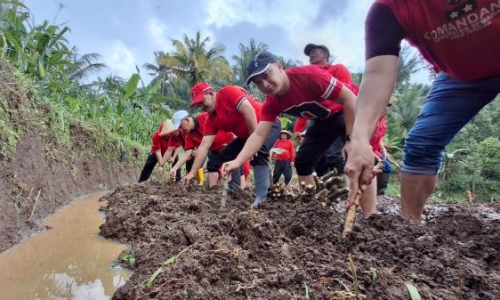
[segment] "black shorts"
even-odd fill
[[[344,138],[346,133],[344,115],[342,111],[326,119],[320,120],[314,120],[311,125],[307,129],[305,136],[296,156],[295,165],[298,175],[303,176],[310,175],[312,174],[317,163],[334,141],[339,137]]]

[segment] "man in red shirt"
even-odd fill
[[[304,54],[310,57],[309,58],[310,64],[317,65],[321,66],[338,80],[344,83],[352,84],[352,78],[350,73],[346,67],[342,64],[333,64],[329,62],[330,54],[329,49],[323,45],[307,44],[304,49]]]
[[[351,74],[343,64],[333,64],[329,62],[330,56],[330,51],[325,45],[307,44],[304,49],[304,54],[309,56],[310,64],[320,66],[330,73],[339,81],[353,85]],[[339,174],[343,173],[344,165],[344,160],[342,156],[342,149],[344,145],[344,141],[340,138],[337,138],[331,145],[320,159],[315,167],[315,171],[319,177],[334,169],[336,169]],[[306,129],[307,121],[306,119],[298,118],[294,127],[294,134],[296,138]]]
[[[366,18],[366,62],[358,98],[354,130],[350,142],[345,147],[348,157],[345,170],[350,179],[350,191],[348,205],[352,203],[359,184],[363,186],[369,183],[372,177],[373,161],[373,153],[368,147],[371,133],[378,119],[382,116],[390,99],[397,78],[400,43],[404,39],[417,48],[422,55],[439,73],[435,80],[419,115],[405,141],[401,180],[401,203],[403,216],[415,220],[420,220],[426,200],[434,190],[437,182],[437,175],[443,160],[443,150],[460,130],[486,105],[494,99],[500,91],[500,0],[452,1],[435,0],[419,1],[378,0],[372,6]]]
[[[339,137],[347,138],[352,129],[354,120],[356,96],[352,90],[357,88],[341,82],[319,66],[314,65],[295,67],[284,70],[282,65],[270,52],[261,52],[251,60],[247,68],[249,75],[247,83],[253,82],[267,96],[262,108],[262,118],[256,130],[250,137],[242,150],[236,159],[223,165],[223,172],[230,172],[237,168],[257,151],[267,137],[272,127],[272,121],[279,115],[284,113],[313,120],[313,124],[307,130],[303,141],[296,155],[295,165],[299,181],[314,185],[313,173],[316,163],[333,141]],[[367,217],[375,212],[375,196],[363,203],[363,214]]]
[[[219,131],[231,132],[237,137],[220,152],[221,161],[225,162],[234,159],[242,149],[249,136],[255,131],[257,124],[261,119],[261,112],[262,104],[258,102],[242,88],[237,86],[226,86],[215,92],[211,86],[204,81],[195,85],[191,91],[192,100],[191,107],[198,106],[209,115],[205,125],[204,135],[195,157],[193,168],[201,166]],[[267,199],[268,188],[270,183],[269,152],[279,135],[281,126],[276,117],[270,122],[269,135],[262,142],[253,154],[256,154],[251,161],[254,172],[256,196],[252,206],[257,206]],[[232,174],[233,186],[229,185],[231,189],[239,188],[234,185],[240,185],[240,165]],[[186,185],[195,177],[192,171],[185,178]]]
[[[278,149],[279,153],[272,151],[271,154],[271,159],[275,158],[275,161],[273,175],[273,184],[277,183],[283,174],[285,178],[285,185],[289,184],[292,178],[292,167],[295,161],[295,151],[293,142],[290,140],[291,136],[290,132],[286,130],[282,130],[281,133],[280,138],[275,144],[273,148]]]
[[[142,182],[148,180],[153,171],[154,167],[158,164],[158,170],[161,175],[163,174],[163,168],[164,164],[170,160],[170,157],[164,157],[165,153],[166,153],[169,146],[168,139],[161,136],[162,134],[165,135],[173,130],[173,125],[172,120],[168,119],[164,121],[154,133],[152,137],[152,142],[151,151],[147,158],[144,166],[141,172],[140,177],[138,182]]]
[[[187,111],[180,111],[180,119],[179,128],[184,135],[186,143],[184,147],[185,153],[171,169],[170,174],[171,177],[175,177],[176,171],[187,161],[192,157],[194,157],[197,149],[201,143],[206,122],[208,118],[208,113],[206,112],[202,113],[195,117],[189,116]],[[224,147],[234,139],[234,134],[227,132],[219,131],[216,135],[208,153],[208,159],[207,166],[209,187],[217,186],[219,174],[218,171],[223,162],[220,157],[220,153]]]

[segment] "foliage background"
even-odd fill
[[[216,88],[229,84],[236,84],[244,87],[262,102],[264,96],[252,86],[245,86],[246,67],[252,56],[270,47],[253,39],[238,45],[240,53],[228,59],[224,56],[225,45],[213,43],[199,31],[193,38],[186,35],[171,39],[175,51],[165,52],[160,49],[155,52],[155,61],[136,68],[137,72],[129,78],[110,76],[102,78],[98,75],[107,67],[99,61],[101,56],[97,53],[82,53],[65,38],[70,28],[45,21],[40,24],[35,24],[28,7],[18,0],[0,0],[0,56],[18,69],[20,75],[26,78],[41,104],[50,107],[51,123],[47,124],[57,137],[58,143],[71,143],[69,127],[74,121],[94,130],[96,138],[102,144],[108,143],[123,156],[126,148],[131,145],[141,150],[141,159],[147,155],[152,134],[161,122],[178,109],[187,109],[190,97],[189,90],[197,82],[208,81]],[[468,189],[481,201],[496,201],[500,194],[500,189],[497,183],[500,176],[500,141],[497,134],[499,130],[500,104],[496,100],[479,113],[457,136],[453,143],[446,148],[444,163],[439,176],[440,183],[434,198],[464,200]],[[397,193],[398,164],[401,159],[405,137],[415,120],[429,90],[429,86],[410,83],[411,76],[422,68],[430,69],[430,77],[434,76],[431,69],[411,48],[405,45],[400,56],[399,76],[392,102],[393,106],[388,111],[388,132],[384,139],[395,167],[391,190]],[[21,130],[9,121],[8,110],[4,101],[0,101],[0,154],[6,156],[12,152],[22,134]],[[282,121],[286,129],[292,129],[296,118],[286,116]],[[300,64],[297,60],[281,58],[285,68]],[[143,82],[140,72],[146,72],[154,77],[150,83]],[[352,78],[359,83],[362,79],[360,73],[354,73]],[[98,78],[89,82],[89,77]]]

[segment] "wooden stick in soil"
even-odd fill
[[[222,186],[221,196],[221,200],[220,204],[221,208],[225,207],[227,197],[228,183],[227,179],[222,178],[221,180]]]
[[[343,236],[344,238],[348,236],[352,231],[356,219],[357,209],[358,208],[360,204],[360,200],[363,193],[363,191],[359,186],[355,197],[355,198],[354,202],[349,209],[347,215],[346,220],[344,225]],[[371,176],[376,176],[376,173],[380,171],[383,167],[383,163],[380,159],[376,159],[375,166],[373,170],[374,171],[376,172]]]
[[[33,207],[31,214],[28,220],[29,221],[31,221],[32,218],[37,204],[41,191],[41,189],[40,189],[36,197]]]
[[[355,198],[354,202],[348,210],[346,220],[344,224],[343,234],[342,234],[344,239],[345,238],[350,235],[353,229],[356,218],[357,210],[360,204],[360,200],[363,192],[359,187],[358,189]]]

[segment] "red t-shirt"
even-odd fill
[[[308,120],[301,118],[297,118],[296,122],[294,126],[293,132],[303,132],[306,128]]]
[[[343,110],[343,106],[335,101],[338,97],[341,90],[344,85],[350,89],[355,90],[354,86],[342,83],[321,67],[316,65],[295,67],[285,70],[288,76],[290,83],[289,89],[285,95],[267,95],[262,108],[262,121],[271,121],[275,120],[277,116],[283,113],[307,119],[325,119],[335,113]]]
[[[329,63],[325,66],[321,67],[331,74],[338,80],[342,81],[344,83],[353,84],[352,79],[351,73],[348,70],[343,64],[336,64],[334,65]],[[300,118],[298,118],[294,126],[294,132],[303,132],[306,128],[308,120]]]
[[[246,180],[248,180],[248,178],[250,174],[250,161],[245,161],[247,162],[243,163],[242,167],[245,179]]]
[[[186,140],[184,149],[189,150],[194,148],[198,148],[201,143],[203,136],[203,134],[208,117],[208,113],[205,112],[200,114],[194,118],[195,125],[195,129],[185,135]],[[218,131],[212,144],[209,150],[213,150],[219,152],[228,144],[234,139],[234,135],[230,132]]]
[[[155,153],[160,148],[162,156],[165,153],[168,148],[168,144],[167,139],[160,136],[163,126],[163,124],[161,124],[158,130],[156,130],[152,137],[152,140],[151,153]]]
[[[336,64],[334,65],[329,63],[323,68],[331,74],[337,79],[343,82],[344,83],[353,84],[352,79],[351,73],[348,70],[343,64]]]
[[[248,138],[250,135],[243,115],[238,110],[239,107],[245,100],[249,102],[254,109],[257,117],[257,121],[261,121],[261,112],[262,104],[258,102],[242,88],[237,86],[225,86],[216,93],[216,100],[215,111],[209,115],[203,134],[206,135],[214,135],[219,131],[233,132],[238,138]]]
[[[185,143],[185,139],[183,135],[180,133],[176,136],[172,134],[166,136],[165,138],[167,141],[168,148],[169,147],[173,147],[175,148],[180,147],[184,147]]]
[[[404,30],[406,39],[419,50],[423,57],[434,66],[455,78],[466,80],[475,80],[500,75],[500,0],[493,0],[456,1],[455,5],[443,0],[408,1],[394,0],[377,0],[376,2],[388,6],[394,14]]]
[[[370,144],[374,153],[380,158],[382,155],[379,148],[380,142],[384,136],[386,132],[387,127],[386,124],[386,117],[387,116],[383,115],[376,124],[372,135],[370,139]]]
[[[295,162],[295,151],[293,142],[289,140],[286,140],[278,139],[273,147],[285,150],[282,154],[275,154],[277,162],[278,161],[291,160],[291,162]]]

